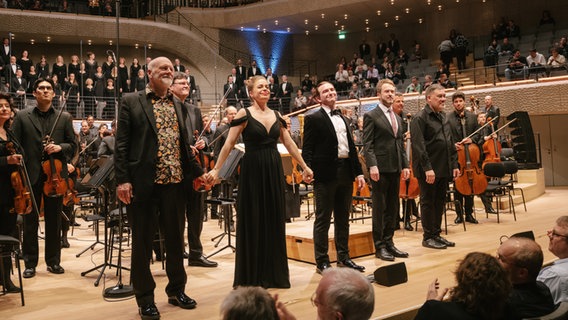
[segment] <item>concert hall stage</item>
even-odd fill
[[[527,202],[527,213],[522,205],[516,204],[517,222],[505,209],[498,225],[495,215],[485,216],[484,212],[477,210],[478,225],[467,224],[467,231],[463,231],[462,226],[453,224],[454,211],[448,213],[448,239],[456,242],[456,247],[443,250],[428,249],[421,246],[422,235],[421,230],[411,232],[400,230],[395,232],[395,243],[402,250],[409,252],[411,257],[394,261],[405,262],[408,273],[408,282],[390,288],[374,284],[376,299],[373,319],[411,319],[414,311],[424,302],[427,286],[434,278],[438,278],[442,287],[454,285],[453,273],[458,261],[473,250],[495,254],[501,236],[529,230],[533,231],[543,249],[546,261],[552,261],[553,255],[548,252],[546,231],[550,229],[558,216],[567,214],[564,201],[568,196],[568,188],[547,188],[543,195]],[[93,319],[139,319],[134,300],[106,302],[102,296],[102,289],[116,284],[116,269],[106,270],[104,279],[98,287],[92,286],[98,274],[94,272],[82,277],[80,273],[102,262],[103,256],[102,245],[98,245],[77,259],[75,255],[94,241],[94,234],[88,223],[79,218],[78,222],[82,224],[70,239],[71,248],[62,250],[62,265],[66,271],[63,275],[48,274],[43,257],[43,243],[40,241],[40,261],[35,278],[24,279],[26,306],[20,307],[19,295],[10,294],[0,297],[0,313],[3,319],[48,319],[63,318],[89,320]],[[185,267],[188,275],[187,294],[198,301],[196,310],[185,310],[169,305],[164,290],[167,283],[167,278],[160,262],[153,263],[152,269],[156,283],[156,302],[163,319],[219,319],[219,307],[224,298],[232,289],[234,266],[234,253],[229,248],[210,258],[219,263],[219,267],[211,269],[194,267]],[[314,264],[289,259],[291,289],[269,289],[272,294],[276,294],[299,319],[316,319],[316,309],[310,304],[310,298],[316,287],[321,276],[316,273]],[[217,220],[205,222],[202,238],[205,254],[213,253],[216,249],[211,239],[222,231]],[[305,221],[305,209],[300,217],[287,225],[288,235],[293,236],[303,234],[309,236],[313,227],[313,219]],[[372,254],[354,259],[357,263],[366,267],[365,275],[371,274],[379,267],[391,264],[377,259]],[[371,220],[359,220],[350,224],[353,231],[371,231]],[[130,251],[123,252],[125,265],[129,266]],[[129,278],[129,273],[124,271],[125,283]],[[226,245],[226,238],[221,241],[220,246]]]

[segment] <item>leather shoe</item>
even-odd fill
[[[62,238],[61,241],[61,248],[70,248],[70,243],[69,243],[67,238]]]
[[[415,229],[411,226],[413,225],[409,222],[411,221],[409,221],[405,222],[405,224],[404,229],[408,231],[412,231]]]
[[[376,251],[375,256],[380,259],[386,261],[394,261],[395,259],[394,255],[391,254],[386,248],[382,247],[383,248],[380,248]]]
[[[139,313],[141,317],[142,320],[156,320],[160,319],[160,314],[155,304],[151,303],[152,304],[148,304],[141,307],[139,307]]]
[[[201,255],[200,257],[196,258],[189,258],[188,260],[188,264],[189,266],[208,267],[217,267],[218,265],[218,263],[213,261],[208,260],[205,256]]]
[[[17,287],[11,280],[12,279],[8,279],[6,284],[4,286],[6,293],[19,293],[21,292],[21,288]]]
[[[434,240],[442,244],[443,244],[448,247],[455,247],[455,243],[448,240],[438,235],[439,236],[434,237]]]
[[[470,214],[468,215],[466,215],[465,221],[473,224],[478,224],[478,221]]]
[[[174,306],[178,306],[184,309],[192,309],[196,307],[197,303],[196,301],[185,294],[185,293],[181,292],[173,296],[169,296],[168,299],[168,303],[174,305]]]
[[[47,269],[48,272],[56,274],[62,274],[66,271],[59,265],[51,265],[53,266],[48,266]]]
[[[329,262],[324,262],[322,263],[317,265],[316,270],[316,271],[318,274],[322,274],[325,270],[332,268],[332,267]]]
[[[455,218],[454,223],[457,224],[461,224],[463,223],[463,219],[461,215],[459,215]]]
[[[386,249],[392,256],[400,258],[405,258],[409,257],[409,254],[398,249],[393,245],[387,245]]]
[[[364,268],[366,267],[355,264],[351,259],[345,259],[347,260],[339,261],[337,262],[337,266],[340,267],[344,267],[351,268],[358,271],[362,272],[366,269]]]
[[[35,268],[26,268],[23,273],[23,277],[26,278],[31,278],[35,276],[36,272]]]
[[[493,207],[490,206],[486,208],[486,213],[492,214],[496,214],[497,213]]]
[[[422,242],[422,246],[425,247],[435,249],[446,249],[447,247],[446,245],[436,241],[435,239],[431,238],[430,239],[424,240]]]

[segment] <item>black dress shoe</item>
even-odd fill
[[[61,241],[61,248],[68,248],[70,247],[70,243],[69,243],[67,238],[62,238]]]
[[[201,255],[200,257],[196,258],[189,258],[188,261],[188,265],[190,266],[209,267],[217,267],[218,265],[218,263],[213,261],[208,260],[205,256]]]
[[[186,293],[181,292],[176,295],[168,297],[168,303],[174,305],[174,306],[178,306],[184,309],[192,309],[196,307],[197,303],[196,301],[185,294]]]
[[[391,254],[386,248],[382,247],[383,248],[380,248],[376,251],[375,256],[380,259],[386,261],[394,261],[395,259],[394,255]]]
[[[6,291],[6,293],[19,293],[21,292],[21,288],[17,287],[11,280],[12,279],[8,279],[7,284],[4,285],[4,287]]]
[[[439,236],[434,237],[434,240],[438,242],[447,246],[448,247],[455,247],[455,243],[448,240],[438,235]]]
[[[459,215],[455,218],[454,223],[457,224],[461,224],[463,223],[463,219],[461,215]]]
[[[322,263],[317,265],[316,270],[316,271],[318,274],[322,274],[325,270],[332,268],[332,267],[329,262],[324,262]]]
[[[486,213],[492,214],[496,214],[497,212],[490,206],[485,209]]]
[[[26,268],[23,273],[23,277],[26,278],[31,278],[35,276],[36,272],[35,268]]]
[[[142,320],[156,320],[160,319],[160,314],[155,304],[151,303],[152,304],[148,304],[141,307],[139,307],[139,313],[141,317]]]
[[[76,227],[80,227],[82,225],[76,222],[73,222],[72,226]]]
[[[66,271],[59,265],[51,265],[53,266],[48,266],[47,269],[48,272],[56,274],[62,274]]]
[[[429,248],[436,249],[446,249],[447,247],[446,245],[436,241],[435,239],[431,238],[430,239],[424,240],[422,242],[422,246]]]
[[[409,254],[398,249],[393,245],[387,245],[386,249],[392,256],[400,258],[405,258],[409,257]]]
[[[404,229],[408,231],[413,231],[414,229],[409,221],[408,220],[405,224]]]
[[[351,259],[345,259],[347,260],[339,261],[337,262],[337,266],[340,267],[344,267],[351,268],[358,271],[362,272],[366,269],[364,268],[366,267],[355,264]]]
[[[470,214],[468,215],[466,215],[465,221],[473,224],[478,224],[478,221]]]

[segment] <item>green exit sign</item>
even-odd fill
[[[346,35],[342,33],[341,33],[339,34],[338,35],[338,39],[343,40],[345,39]]]

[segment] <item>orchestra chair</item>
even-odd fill
[[[20,260],[20,241],[13,237],[5,235],[0,235],[0,261],[4,258],[9,257],[10,259],[14,258],[18,272],[19,286],[21,290],[20,294],[21,300],[21,305],[24,306],[25,305],[24,294],[24,289],[23,285],[21,269]],[[4,264],[0,262],[0,268],[2,275],[10,270],[4,270]],[[2,290],[2,295],[6,295],[6,289],[3,285]]]
[[[507,181],[509,185],[510,191],[515,195],[516,190],[520,191],[522,199],[525,212],[527,211],[526,207],[526,203],[523,189],[519,187],[515,187],[514,184],[518,182],[517,174],[518,170],[518,163],[512,158],[513,154],[513,148],[503,148],[501,153],[501,157],[503,162],[505,166],[505,174],[510,176]]]
[[[562,301],[564,302],[560,302],[560,303],[556,309],[556,310],[549,314],[538,317],[523,319],[526,320],[568,320],[568,301]]]
[[[314,198],[313,185],[311,184],[301,183],[300,191],[299,191],[301,202],[302,203],[306,202],[307,206],[307,214],[305,218],[306,220],[310,220],[310,219],[313,215],[315,212],[315,202]],[[309,209],[312,205],[313,211]]]
[[[489,162],[491,163],[486,163],[483,167],[484,174],[489,178],[491,178],[486,189],[485,193],[487,196],[496,197],[496,206],[497,222],[500,223],[500,208],[501,198],[507,197],[509,204],[509,211],[513,213],[514,219],[516,222],[516,215],[512,196],[510,190],[511,192],[509,185],[506,180],[502,180],[506,173],[505,166],[503,162]],[[490,214],[486,213],[486,217],[488,218]]]

